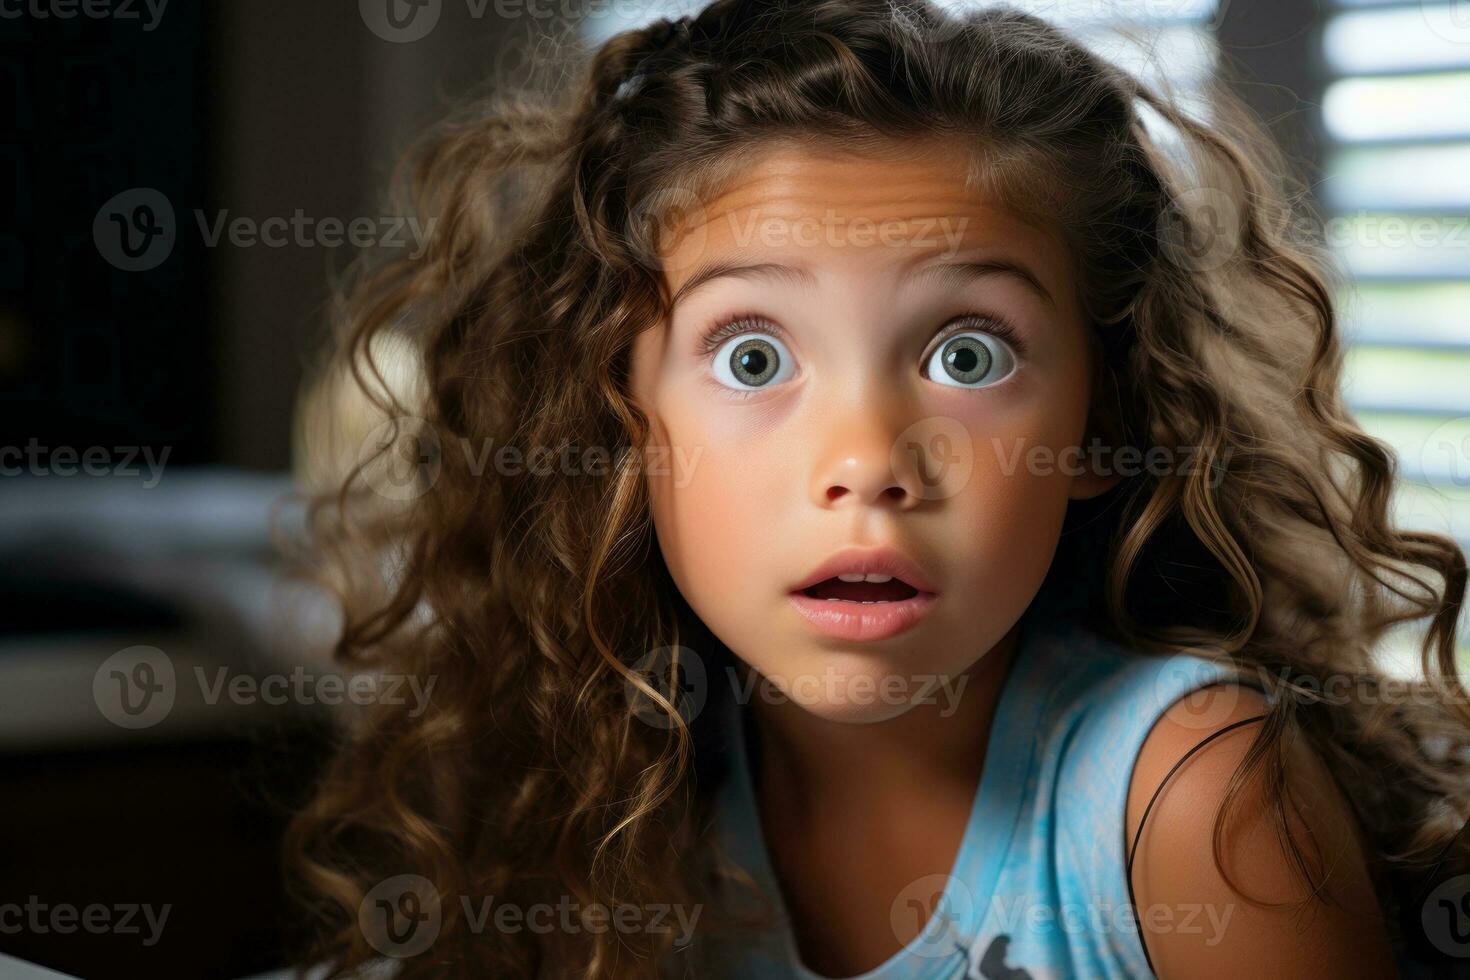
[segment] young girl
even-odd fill
[[[1260,135],[1221,92],[1207,125],[1035,18],[1002,8],[949,14],[923,0],[717,0],[695,16],[616,35],[597,52],[584,88],[562,109],[511,98],[439,128],[413,161],[413,207],[439,222],[428,248],[370,271],[349,292],[341,357],[392,420],[389,439],[313,512],[328,576],[344,600],[343,661],[434,682],[429,705],[377,704],[348,735],[290,841],[317,930],[309,957],[339,976],[381,960],[402,976],[751,977],[1385,977],[1468,952],[1467,711],[1453,656],[1467,563],[1449,539],[1394,529],[1387,514],[1395,460],[1353,421],[1339,395],[1343,351],[1329,281]],[[1392,625],[1425,624],[1424,684],[1390,687],[1371,654]],[[379,359],[397,343],[415,354],[413,384],[387,385]],[[407,447],[411,483],[385,478]]]

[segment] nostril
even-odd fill
[[[883,489],[876,499],[897,502],[901,502],[909,496],[908,492],[901,486],[893,485]],[[828,502],[834,502],[852,493],[850,488],[840,485],[831,485],[826,489],[825,496]]]

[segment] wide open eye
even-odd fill
[[[714,355],[712,365],[715,376],[724,385],[739,390],[753,390],[771,386],[789,378],[792,372],[793,360],[781,341],[768,334],[746,333],[732,338],[721,346]]]
[[[929,358],[925,371],[927,377],[941,384],[967,388],[982,388],[998,382],[1009,376],[1015,366],[1015,359],[1008,345],[1000,339],[985,332],[965,332],[947,337]]]

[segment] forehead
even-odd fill
[[[865,274],[884,266],[899,267],[959,252],[1006,253],[1037,268],[1039,273],[1059,283],[1070,268],[1069,253],[1057,232],[1027,219],[1005,206],[983,181],[972,179],[976,158],[956,145],[929,143],[858,152],[829,147],[778,145],[758,150],[736,175],[670,222],[659,246],[668,285],[674,293],[701,268],[724,259],[778,258],[802,265],[848,265]]]

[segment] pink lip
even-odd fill
[[[840,551],[823,562],[791,590],[790,598],[796,610],[821,633],[837,638],[852,641],[877,641],[897,635],[915,626],[930,612],[937,601],[938,594],[930,579],[910,558],[895,549],[884,547],[875,549],[851,548]],[[917,590],[917,595],[900,601],[863,603],[812,598],[802,593],[806,588],[843,573],[884,574],[900,579]]]
[[[938,600],[934,593],[922,593],[902,601],[865,604],[812,598],[796,591],[790,598],[797,611],[820,632],[836,638],[852,641],[877,641],[897,635],[915,626],[930,610]]]

